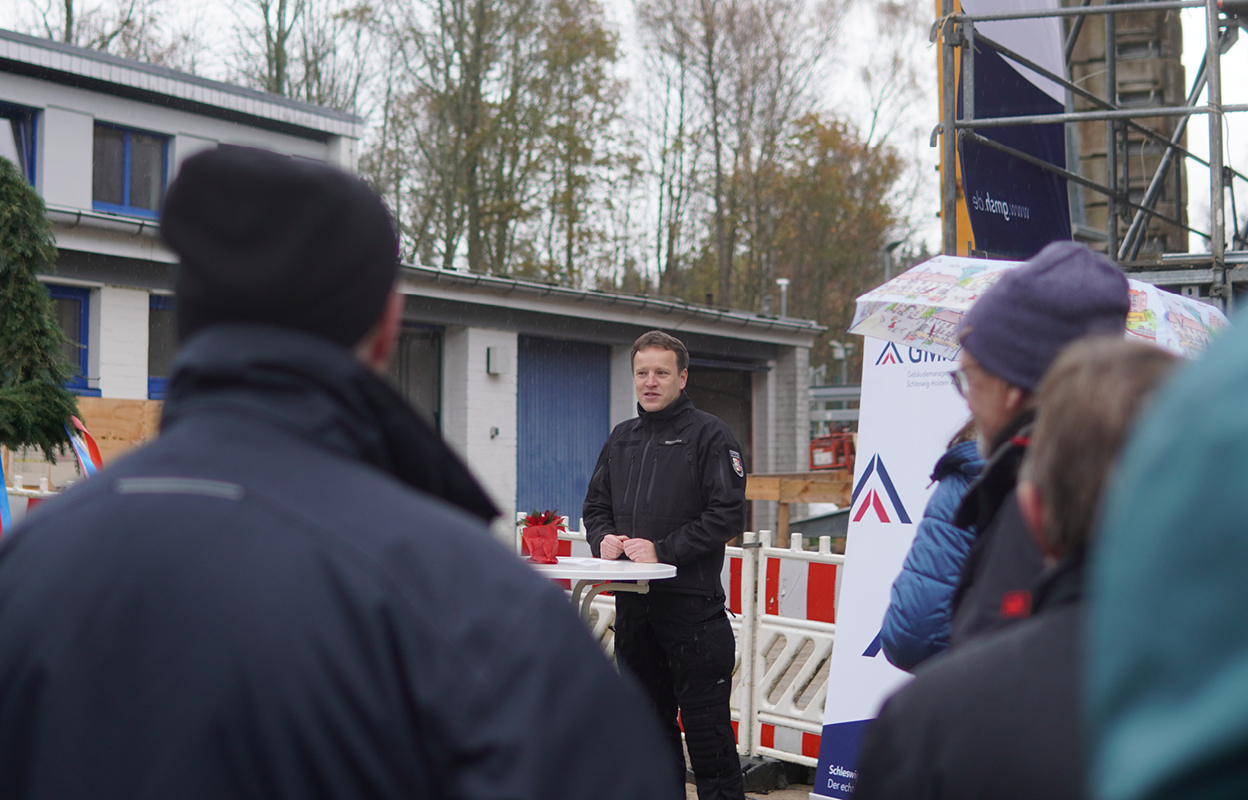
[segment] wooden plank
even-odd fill
[[[851,483],[851,476],[847,470],[829,470],[798,473],[760,474],[746,475],[746,500],[765,500],[785,502],[836,502],[843,505],[839,499],[848,497],[845,487]]]
[[[851,486],[848,481],[834,482],[810,481],[801,481],[793,480],[781,482],[778,500],[783,503],[791,503],[798,502],[802,503],[825,502],[835,503],[840,506],[848,505],[848,501],[851,491]]]
[[[819,470],[791,473],[763,473],[747,475],[747,480],[751,480],[767,478],[792,479],[824,481],[839,481],[850,480],[851,476],[848,470],[836,469]]]
[[[746,479],[745,496],[747,500],[778,500],[780,495],[780,478],[776,476],[764,475],[748,475]]]

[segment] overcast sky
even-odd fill
[[[920,227],[916,235],[933,250],[939,249],[939,224],[937,218],[939,190],[935,167],[938,161],[938,151],[928,147],[928,135],[938,120],[934,49],[926,43],[926,31],[921,31],[912,50],[916,64],[932,91],[909,106],[888,141],[915,165],[912,179],[922,187],[913,214]],[[846,118],[862,127],[867,124],[868,103],[858,71],[874,48],[875,27],[869,3],[859,2],[853,7],[845,36],[825,79],[827,89],[823,96],[825,110]],[[186,20],[207,38],[202,71],[213,78],[222,76],[220,54],[232,45],[233,15],[213,0],[181,0],[173,5],[180,20]],[[1224,103],[1248,103],[1248,30],[1222,60]],[[632,0],[606,0],[608,15],[618,27],[625,56],[620,75],[634,80],[642,72],[634,28]],[[1188,172],[1189,219],[1193,227],[1207,230],[1209,202],[1208,170],[1189,161]],[[1189,86],[1204,51],[1204,13],[1200,9],[1183,10],[1184,34],[1184,60]],[[1227,163],[1248,174],[1248,114],[1227,115]],[[1205,116],[1194,116],[1188,128],[1187,145],[1193,152],[1208,157],[1208,129]],[[29,15],[29,0],[0,1],[0,26],[16,27],[20,14]],[[1240,220],[1248,219],[1248,184],[1237,180],[1235,188]],[[1192,237],[1191,250],[1206,249],[1199,237]]]

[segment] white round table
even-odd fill
[[[588,557],[560,557],[557,564],[530,564],[539,574],[551,580],[565,579],[575,582],[571,598],[574,608],[579,604],[581,617],[588,623],[593,598],[604,592],[630,592],[644,594],[649,591],[649,581],[674,578],[678,570],[675,565],[659,563],[637,563],[625,559],[611,560]]]

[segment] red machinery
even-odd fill
[[[809,464],[810,470],[844,469],[852,472],[854,466],[855,452],[854,434],[847,431],[812,438],[810,443]]]

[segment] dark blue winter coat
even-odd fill
[[[253,325],[215,325],[186,341],[173,375],[159,439],[40,508],[0,545],[0,798],[73,800],[90,798],[472,800],[672,800],[681,796],[660,730],[639,690],[615,672],[560,592],[495,541],[484,523],[495,510],[459,460],[383,381],[341,347],[296,331]],[[615,739],[593,735],[608,720]]]
[[[965,442],[950,448],[937,462],[931,478],[940,483],[930,499],[901,572],[892,586],[890,603],[883,622],[881,640],[887,659],[901,669],[911,671],[925,660],[947,648],[950,636],[951,604],[961,571],[974,540],[974,530],[955,527],[953,520],[969,484],[980,472],[984,464],[975,442]]]

